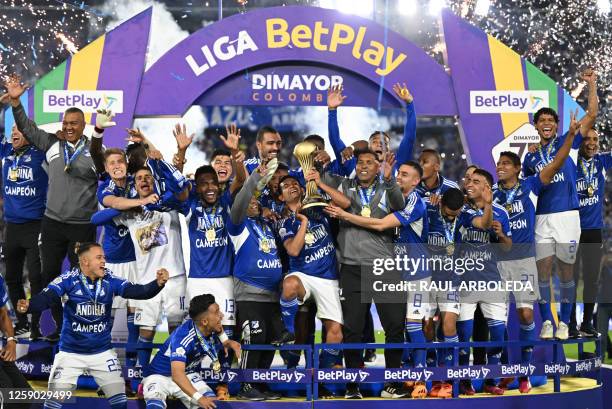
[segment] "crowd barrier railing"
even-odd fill
[[[306,400],[318,400],[319,384],[368,383],[402,382],[407,381],[450,381],[453,385],[453,398],[459,395],[459,381],[463,379],[482,380],[486,379],[527,376],[540,376],[553,377],[553,392],[561,392],[561,376],[581,376],[594,371],[597,385],[601,385],[602,350],[601,337],[571,339],[563,341],[555,340],[465,342],[405,343],[376,343],[293,345],[284,345],[280,346],[247,344],[242,346],[243,351],[255,350],[280,351],[303,351],[305,358],[305,366],[292,369],[273,368],[269,369],[222,369],[219,373],[207,368],[202,369],[202,379],[207,382],[216,383],[220,382],[229,383],[251,382],[270,383],[286,383],[304,386],[306,390]],[[453,349],[453,367],[397,368],[364,367],[360,368],[320,368],[318,357],[322,349],[353,350],[378,349],[398,349],[411,351],[415,349]],[[458,365],[460,348],[511,348],[524,346],[552,348],[553,362],[512,363],[495,365],[474,365],[462,366]],[[583,355],[585,343],[595,343],[595,357],[570,361],[563,359],[563,346],[569,344],[578,344],[579,357]],[[133,345],[137,348],[159,348],[164,344],[149,343]],[[129,373],[129,368],[124,368],[124,374],[130,378],[139,378],[141,374]],[[129,344],[123,343],[112,343],[113,348],[124,348]],[[33,341],[19,340],[24,344],[31,344]],[[55,343],[46,343],[56,347]]]

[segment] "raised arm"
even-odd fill
[[[261,166],[255,171],[253,171],[246,181],[244,185],[237,195],[231,208],[230,215],[232,223],[236,225],[240,224],[244,219],[246,217],[247,211],[250,201],[254,194],[257,186],[262,177],[259,171],[263,167]]]
[[[397,170],[400,166],[413,158],[413,152],[416,139],[416,115],[414,106],[413,97],[409,91],[405,83],[401,85],[397,82],[393,87],[396,94],[402,101],[406,103],[406,123],[404,129],[404,134],[396,153],[396,159],[395,170]]]
[[[342,158],[341,153],[346,147],[340,136],[337,117],[337,109],[347,97],[342,95],[343,87],[340,85],[329,87],[327,100],[328,108],[328,137],[337,160],[341,162]]]
[[[186,152],[188,148],[191,144],[195,135],[196,134],[191,134],[191,136],[188,136],[185,125],[176,124],[173,133],[177,143],[177,152],[173,158],[173,164],[182,174],[186,160]]]
[[[492,192],[490,187],[486,187],[483,196],[483,200],[485,201],[485,205],[483,211],[483,215],[475,217],[472,221],[472,226],[479,229],[484,230],[488,230],[492,225],[493,220],[492,201]]]
[[[402,192],[393,175],[393,170],[395,166],[395,155],[391,152],[386,152],[384,160],[382,164],[383,176],[383,188],[385,189],[387,196],[390,209],[394,211],[403,209],[405,205],[405,199]]]
[[[38,128],[36,124],[28,118],[24,108],[17,99],[17,105],[13,105],[12,111],[17,127],[27,140],[40,150],[45,152],[58,140],[56,136]]]
[[[597,73],[591,68],[587,68],[582,74],[582,79],[587,82],[588,92],[588,105],[586,114],[580,121],[581,125],[580,130],[581,135],[587,135],[588,131],[594,126],[598,113],[597,77]]]
[[[245,182],[248,176],[248,172],[244,163],[245,159],[245,155],[243,151],[239,151],[232,155],[232,164],[234,171],[234,177],[230,186],[229,190],[232,195],[240,189],[241,189]]]
[[[581,127],[581,122],[577,122],[576,119],[578,112],[577,109],[575,113],[570,113],[570,124],[567,136],[554,158],[552,162],[542,169],[539,176],[543,184],[549,184],[552,180],[554,176],[562,167],[572,148],[576,134]]]
[[[234,124],[230,124],[226,126],[227,136],[219,135],[225,146],[231,153],[232,165],[234,172],[234,176],[229,188],[232,195],[241,188],[246,180],[248,175],[248,173],[244,164],[245,158],[245,154],[240,149],[240,129]]]

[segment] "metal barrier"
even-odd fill
[[[503,341],[469,342],[405,343],[388,344],[382,343],[292,345],[275,346],[269,345],[243,345],[242,350],[293,351],[304,351],[306,366],[302,369],[225,369],[218,373],[208,369],[202,369],[202,380],[209,382],[223,382],[232,383],[241,382],[286,383],[304,385],[306,389],[306,400],[317,400],[319,383],[374,383],[416,381],[451,381],[453,385],[453,398],[459,395],[459,381],[463,379],[484,379],[525,376],[543,376],[552,377],[554,382],[554,392],[560,392],[561,376],[576,375],[597,371],[596,382],[601,385],[601,376],[602,354],[600,337],[594,338],[585,338],[562,341]],[[319,354],[324,349],[354,350],[375,349],[399,349],[403,350],[426,349],[453,349],[453,367],[401,368],[319,368]],[[549,363],[533,362],[526,364],[510,364],[458,366],[459,351],[461,348],[522,347],[522,346],[545,347],[552,348],[553,361]],[[566,362],[561,362],[561,352],[564,344],[578,344],[579,357],[583,352],[585,343],[595,343],[595,358]],[[164,344],[138,344],[137,348],[159,348]],[[112,343],[114,348],[125,348],[127,343]],[[41,341],[50,346],[57,347],[57,344]],[[19,340],[25,345],[33,342],[25,340]]]

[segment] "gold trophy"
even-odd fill
[[[296,144],[293,153],[301,167],[304,175],[306,175],[310,170],[314,168],[314,154],[317,149],[316,145],[307,141]],[[322,196],[318,193],[318,189],[315,181],[308,181],[306,184],[306,192],[304,200],[302,202],[302,209],[306,209],[320,206],[324,207],[328,205],[324,200]]]

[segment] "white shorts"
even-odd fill
[[[460,311],[458,321],[472,320],[474,317],[474,313],[478,303],[485,318],[506,322],[507,322],[507,303],[482,302],[472,303],[466,303],[460,302]]]
[[[410,281],[410,284],[415,286],[414,292],[411,288],[408,292],[406,318],[412,320],[420,320],[429,315],[429,310],[431,309],[430,300],[430,292],[422,290],[423,289],[429,287],[431,281],[431,277],[423,278],[424,279]]]
[[[300,272],[292,272],[285,277],[295,276],[300,280],[305,289],[305,295],[303,300],[298,303],[303,304],[313,297],[317,307],[317,317],[320,319],[327,319],[338,323],[343,324],[343,320],[342,309],[340,301],[340,293],[338,281],[311,276]]]
[[[171,377],[160,375],[151,375],[143,378],[143,392],[145,401],[152,400],[161,400],[165,404],[166,398],[169,397],[180,399],[184,406],[188,408],[198,408],[199,406],[192,403],[191,398],[182,391],[176,383],[174,383]],[[209,397],[215,396],[214,392],[202,379],[199,373],[190,373],[186,375],[195,389],[203,395]]]
[[[536,215],[535,239],[536,243],[536,261],[556,254],[558,259],[567,264],[574,264],[576,259],[576,254],[581,233],[580,219],[578,209],[564,212],[540,215]]]
[[[453,313],[459,316],[460,310],[459,296],[457,290],[450,291],[436,290],[432,290],[429,295],[430,305],[427,316],[429,318],[434,318],[437,308],[442,312],[448,312]]]
[[[82,354],[60,351],[55,355],[53,365],[49,377],[49,386],[51,389],[52,384],[67,384],[76,386],[78,377],[86,372],[93,377],[97,384],[102,388],[108,385],[115,384],[119,384],[123,385],[124,381],[122,375],[121,365],[114,350],[111,349],[97,354]]]
[[[223,326],[233,326],[236,322],[236,310],[235,306],[233,277],[229,277],[213,278],[188,278],[187,281],[186,305],[188,306],[192,298],[198,295],[207,294],[214,294],[215,300],[224,316],[222,322]]]
[[[162,290],[153,298],[146,300],[137,300],[134,306],[136,307],[134,319],[134,324],[138,326],[150,327],[154,328],[162,322],[162,312],[166,317],[168,322],[171,324],[181,323],[187,312],[187,308],[185,302],[185,295],[186,279],[184,275],[171,277]]]
[[[535,257],[513,260],[507,260],[498,262],[498,269],[503,281],[521,281],[526,287],[528,282],[531,289],[524,289],[524,291],[519,291],[513,292],[517,308],[526,308],[533,309],[533,305],[539,298],[538,275]]]
[[[114,276],[133,282],[136,279],[137,271],[136,261],[121,263],[106,263],[104,266],[112,272]],[[129,306],[133,306],[133,300],[128,300],[118,296],[114,297],[112,307],[113,309],[124,308],[129,305]]]

